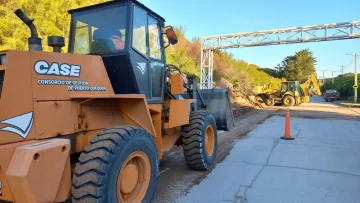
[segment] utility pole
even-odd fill
[[[320,70],[323,71],[323,80],[322,78],[323,84],[325,83],[325,79],[324,72],[329,70]]]
[[[344,65],[342,63],[341,68],[342,69],[340,69],[342,73],[343,76],[344,74]]]
[[[334,71],[332,71],[332,84],[334,84]]]
[[[357,103],[357,62],[358,54],[355,54],[355,83],[354,87],[355,85],[354,90],[354,103]]]
[[[357,88],[358,90],[357,83],[357,64],[358,54],[353,54],[355,55],[351,54],[347,54],[347,55],[351,55],[355,57],[354,62],[355,60],[355,72],[354,70],[355,74],[354,83],[353,89],[354,87],[354,103],[357,103]]]

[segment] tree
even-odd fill
[[[285,57],[283,61],[275,68],[278,70],[279,74],[283,76],[288,80],[294,80],[303,82],[304,81],[314,72],[315,72],[315,66],[317,61],[312,52],[307,49],[304,49],[297,52],[293,55]]]
[[[281,70],[279,72],[279,69],[275,67],[275,69],[271,68],[261,68],[260,70],[264,71],[264,72],[273,77],[277,78],[281,78],[282,75],[280,74]]]
[[[281,77],[285,77],[285,70],[287,66],[288,63],[292,60],[293,60],[293,56],[288,56],[280,63],[282,64],[278,64],[275,68],[277,71],[279,76]]]

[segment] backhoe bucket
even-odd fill
[[[199,89],[199,91],[203,98],[206,105],[206,110],[209,111],[214,118],[216,122],[218,130],[229,131],[234,127],[234,119],[231,107],[230,98],[230,89]]]

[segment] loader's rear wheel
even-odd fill
[[[214,164],[216,160],[217,148],[217,129],[215,120],[212,115],[210,115],[208,111],[200,110],[199,111],[195,111],[190,114],[189,124],[183,127],[182,134],[183,150],[185,159],[189,167],[196,170],[207,170],[211,168]]]
[[[93,138],[80,156],[79,161],[76,165],[73,177],[72,190],[72,203],[89,202],[103,203],[112,202],[127,203],[150,202],[154,193],[157,181],[158,171],[158,158],[157,149],[154,140],[148,132],[140,128],[129,126],[123,126],[107,129]]]

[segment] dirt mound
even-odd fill
[[[230,82],[223,78],[221,78],[215,85],[214,83],[214,88],[229,88],[231,91],[231,97],[230,97],[232,105],[233,111],[234,116],[237,116],[243,114],[252,110],[256,108],[263,108],[264,106],[255,99],[256,94],[253,91],[250,85],[246,83],[241,83],[241,82],[234,84],[230,83]]]

